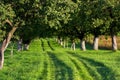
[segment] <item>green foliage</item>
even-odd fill
[[[71,13],[74,13],[74,8],[76,8],[76,4],[75,4],[70,0],[69,1],[65,0],[56,0],[58,1],[54,0],[55,1],[51,0],[49,1],[47,1],[46,6],[45,10],[46,8],[45,14],[46,12],[45,18],[45,22],[49,24],[49,26],[58,28],[62,26],[61,22],[64,22],[62,23],[67,24],[70,19],[71,21],[70,15],[71,17]]]
[[[2,3],[1,1],[0,4],[0,15],[1,19],[0,20],[0,24],[4,22],[2,21],[6,21],[4,20],[8,19],[12,20],[15,16],[15,14],[12,8],[11,4],[7,4],[7,5]]]
[[[11,22],[13,22],[13,18],[17,16],[16,15],[12,8],[12,5],[10,4],[4,4],[1,0],[0,3],[0,40],[4,39],[2,38],[5,37],[7,33],[10,29],[10,27],[8,27],[7,23],[5,26],[5,22],[8,18]]]

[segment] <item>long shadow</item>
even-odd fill
[[[90,67],[85,61],[81,60],[79,61],[82,62],[82,63],[86,69],[89,73],[89,75],[94,79],[92,80],[98,79],[96,80],[101,80],[101,77],[97,75],[97,72]],[[76,60],[71,59],[72,63],[74,63],[74,64],[79,71],[81,70],[81,67],[80,69],[78,65],[80,65],[74,61]],[[83,74],[82,77],[85,77]],[[72,57],[73,57],[73,56],[72,55]],[[80,72],[80,74],[81,74],[81,73]]]
[[[46,61],[44,61],[44,68],[40,77],[38,78],[41,80],[46,80],[47,72],[48,65]]]
[[[83,78],[86,80],[86,78],[89,80],[88,77],[86,77],[85,73],[84,75],[81,68],[77,62],[71,58],[70,58],[72,62],[76,67],[76,68],[79,72],[79,73],[82,77]],[[99,80],[98,77],[97,79]],[[89,69],[88,68],[88,70],[89,70]],[[92,72],[93,74],[93,71]],[[81,72],[82,72],[82,73],[81,74]],[[91,74],[90,73],[90,75],[91,75]],[[90,80],[91,80],[91,79],[90,78]]]
[[[101,75],[102,79],[103,80],[115,80],[115,75],[113,71],[108,67],[103,64],[103,63],[95,61],[95,60],[84,57],[77,54],[72,53],[70,52],[66,52],[69,54],[77,58],[82,62],[84,62],[84,65],[87,66],[87,64],[88,64],[96,68],[97,72]],[[86,63],[85,64],[85,62],[86,62]],[[89,68],[89,67],[88,66],[88,68]],[[90,73],[91,73],[91,72],[90,71]]]
[[[117,70],[116,74],[116,78],[119,80],[120,80],[120,75],[119,71],[120,69],[118,70]],[[120,63],[119,65],[120,61],[120,56],[115,60],[117,61],[117,65],[115,66],[118,66],[119,69]]]
[[[50,41],[47,41],[48,44],[51,50],[54,51],[54,48],[51,46]]]
[[[45,51],[44,44],[43,40],[41,38],[41,46],[43,51]]]
[[[72,69],[68,66],[62,61],[57,58],[52,52],[48,52],[48,55],[54,63],[55,67],[56,65],[55,76],[55,80],[66,80],[66,76],[67,74],[68,78],[67,80],[73,80],[73,73]]]

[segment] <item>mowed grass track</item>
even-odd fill
[[[118,50],[118,52],[114,52],[107,50],[103,50],[97,51],[89,50],[84,52],[79,50],[73,51],[69,49],[65,49],[60,46],[52,39],[42,39],[38,40],[35,40],[31,43],[29,51],[24,51],[20,52],[14,51],[14,55],[12,57],[9,53],[11,52],[7,51],[5,55],[5,60],[4,67],[0,72],[0,80],[120,80],[120,55]]]

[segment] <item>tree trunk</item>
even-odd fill
[[[111,35],[112,41],[112,50],[115,51],[117,50],[117,46],[116,37],[115,35]]]
[[[22,49],[22,39],[18,40],[18,51],[21,51]]]
[[[81,50],[86,51],[85,40],[81,40]]]
[[[29,48],[29,44],[25,44],[24,46],[24,50],[28,50]]]
[[[68,48],[68,40],[66,43],[66,47]]]
[[[63,41],[61,37],[60,40],[60,45],[63,46]]]
[[[60,44],[60,39],[57,40],[58,44]]]
[[[71,50],[75,50],[76,46],[75,47],[75,42],[73,41],[71,46]]]
[[[93,48],[94,50],[98,50],[98,44],[99,38],[100,37],[96,36],[94,38],[93,44]]]
[[[66,41],[64,40],[63,44],[63,48],[66,48]]]
[[[3,50],[0,49],[0,69],[2,69],[4,61],[4,55]]]
[[[5,38],[0,49],[0,69],[2,69],[4,61],[4,52],[8,46],[9,43],[12,37],[14,32],[16,31],[17,27],[13,27],[11,31],[9,32],[7,38],[6,36],[6,40]]]
[[[56,43],[58,40],[58,38],[55,38]]]

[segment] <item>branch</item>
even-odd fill
[[[13,26],[10,21],[8,20],[7,19],[8,23],[10,22],[10,26],[12,26],[12,28],[7,35],[6,39],[4,40],[2,45],[1,48],[4,52],[8,46],[9,43],[14,33],[18,27],[18,24],[19,26],[20,22],[15,22],[17,23]]]
[[[13,26],[13,25],[11,21],[7,19],[3,22],[3,24],[8,23],[12,28]]]

